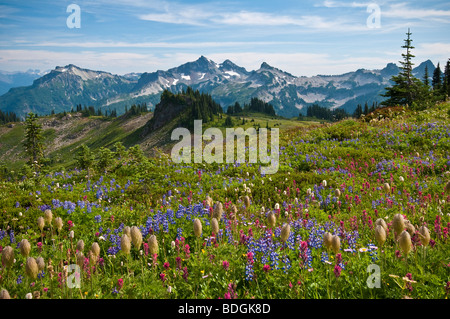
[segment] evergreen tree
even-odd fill
[[[412,75],[412,68],[413,64],[411,60],[414,56],[410,51],[414,48],[411,44],[412,42],[410,29],[407,33],[407,39],[405,39],[405,44],[401,47],[406,49],[406,53],[402,54],[403,61],[400,61],[401,65],[401,72],[396,76],[392,76],[391,81],[395,82],[393,86],[386,88],[386,92],[380,96],[389,98],[381,103],[383,105],[389,106],[398,105],[407,105],[411,106],[413,102],[424,102],[424,93],[425,87],[423,83]]]
[[[88,179],[90,179],[91,169],[93,166],[94,160],[95,158],[88,146],[87,147],[84,143],[81,147],[81,150],[77,158],[77,163],[80,169],[87,169]]]
[[[450,96],[450,60],[449,58],[444,69],[444,74],[443,87],[442,89],[444,97],[447,98]]]
[[[425,65],[424,75],[423,82],[425,86],[429,87],[429,76],[428,67],[429,66]]]
[[[226,127],[232,127],[233,125],[233,121],[231,117],[229,116],[227,116],[225,120],[224,125]]]
[[[438,63],[436,68],[433,73],[432,82],[433,91],[437,93],[441,89],[442,81],[441,77],[442,75],[442,71],[441,71],[439,63]]]
[[[363,112],[361,104],[358,104],[356,109],[355,110],[353,114],[353,117],[359,119],[363,113]]]
[[[38,172],[40,167],[43,156],[43,152],[44,148],[42,142],[43,138],[41,134],[42,130],[42,126],[37,122],[37,118],[34,114],[30,112],[27,116],[26,121],[25,142],[24,144],[25,150],[29,157],[29,161],[28,164],[33,168],[35,172]]]
[[[364,108],[364,114],[366,117],[369,113],[369,108],[367,103],[366,101]]]

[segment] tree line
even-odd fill
[[[276,116],[276,113],[273,106],[270,104],[259,99],[255,97],[253,97],[248,104],[246,103],[242,109],[241,105],[237,102],[233,105],[228,106],[226,113],[229,115],[237,114],[245,112],[256,112],[266,114],[272,116]]]
[[[408,28],[407,37],[404,41],[402,48],[406,49],[406,53],[402,53],[401,70],[399,74],[390,78],[394,85],[386,88],[386,92],[380,96],[388,98],[380,104],[384,106],[407,106],[417,110],[426,108],[430,104],[446,100],[450,94],[450,58],[447,62],[443,73],[441,70],[439,63],[433,73],[430,86],[428,68],[425,68],[424,76],[422,80],[415,77],[412,73],[413,65],[412,58],[416,57],[412,53],[413,46],[412,42],[410,29]]]
[[[12,122],[19,122],[20,120],[20,118],[13,112],[4,112],[0,110],[0,124],[4,124]]]
[[[337,109],[331,110],[332,109],[326,107],[322,107],[316,103],[307,107],[306,116],[312,118],[320,119],[330,121],[338,121],[343,119],[349,117],[349,115],[345,110],[341,109]],[[301,120],[303,119],[303,115],[300,111],[299,118]]]

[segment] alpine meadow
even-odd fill
[[[424,32],[434,26],[448,29],[449,5],[438,0],[425,9],[415,3],[379,2],[379,6],[345,1],[317,1],[298,13],[288,0],[278,8],[268,1],[261,1],[260,9],[252,8],[247,2],[157,1],[149,3],[118,1],[94,3],[84,1],[56,5],[58,12],[42,0],[43,10],[33,7],[40,19],[60,24],[32,40],[21,33],[14,24],[31,8],[6,1],[3,7],[11,32],[0,45],[1,89],[0,110],[0,299],[159,299],[179,301],[169,312],[207,316],[218,313],[205,299],[247,300],[246,305],[227,304],[227,312],[275,314],[271,301],[282,299],[383,299],[449,299],[450,286],[450,40],[443,30],[427,39]],[[356,36],[370,32],[381,34],[368,41],[381,48],[345,49]],[[363,16],[361,25],[326,14],[330,10],[341,13],[344,8]],[[285,71],[296,59],[308,75],[298,76]],[[299,49],[299,41],[306,52],[300,57],[288,50]],[[133,32],[144,37],[133,44]],[[329,42],[335,31],[341,42]],[[306,45],[314,39],[314,45],[326,54]],[[124,30],[110,21],[122,21]],[[232,9],[238,2],[244,7]]]

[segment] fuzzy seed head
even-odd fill
[[[269,227],[272,228],[274,228],[276,223],[276,217],[274,213],[273,212],[269,212],[267,219]]]
[[[94,255],[98,257],[100,254],[100,247],[98,243],[96,242],[94,242],[91,247],[91,251],[95,254]]]
[[[333,237],[331,233],[327,232],[323,234],[323,242],[326,249],[327,250],[331,250],[332,248],[332,237]]]
[[[88,258],[89,256],[89,264],[92,266],[96,264],[97,262],[98,257],[95,254],[91,249],[89,252]]]
[[[76,248],[78,251],[82,252],[84,249],[84,241],[80,239],[77,243]]]
[[[148,240],[149,249],[152,255],[157,254],[159,249],[158,243],[157,239],[155,235],[151,235]]]
[[[281,239],[285,244],[290,234],[290,226],[287,222],[286,224],[284,224],[281,230],[281,235],[280,233]]]
[[[339,252],[340,248],[340,240],[339,236],[335,235],[333,235],[331,242],[331,246],[334,253],[337,254]]]
[[[42,232],[45,225],[45,221],[43,217],[41,216],[42,217],[38,217],[37,222],[38,226],[41,231]]]
[[[8,246],[6,246],[2,251],[2,265],[3,265],[7,268],[11,268],[14,262],[14,251],[12,247]]]
[[[389,193],[390,191],[390,185],[388,183],[384,183],[383,187],[383,191],[386,193]]]
[[[210,207],[214,206],[213,205],[213,201],[212,198],[208,195],[205,200],[207,205]]]
[[[37,264],[35,258],[31,257],[28,257],[26,261],[25,270],[26,275],[32,280],[37,278],[37,276],[39,269]]]
[[[43,258],[44,257],[37,257],[36,260],[36,264],[37,262],[39,272],[44,270],[45,266],[45,262]]]
[[[430,240],[430,233],[427,227],[425,226],[421,226],[419,229],[419,237],[422,244],[422,245],[426,247],[429,244]]]
[[[131,229],[130,233],[133,246],[139,249],[142,244],[143,239],[142,234],[139,228],[135,226],[134,225]]]
[[[411,237],[409,233],[405,230],[403,230],[400,235],[399,238],[399,245],[402,250],[405,254],[406,255],[411,251],[412,247]]]
[[[131,228],[129,226],[125,226],[123,229],[123,234],[129,235],[127,236],[131,238]]]
[[[409,236],[413,236],[415,233],[415,227],[408,221],[405,222],[407,232],[411,235]]]
[[[375,225],[376,226],[378,226],[379,225],[383,227],[386,233],[388,227],[387,226],[387,225],[384,219],[380,218],[376,220]]]
[[[217,235],[219,231],[219,226],[218,222],[216,218],[212,218],[210,225],[211,223],[211,229],[213,233]]]
[[[22,239],[19,246],[20,248],[20,252],[24,257],[28,257],[28,254],[29,256],[31,250],[31,246],[27,239]]]
[[[85,258],[83,253],[80,250],[76,255],[76,264],[81,268],[79,269],[83,269],[84,263]]]
[[[339,189],[335,189],[335,197],[340,197],[341,193]]]
[[[217,219],[219,221],[221,220],[223,212],[223,206],[221,202],[217,202],[214,208],[213,212],[212,217]],[[237,208],[236,211],[237,213]]]
[[[386,240],[386,233],[385,228],[381,225],[377,225],[375,229],[375,238],[379,245],[380,246],[382,246]]]
[[[250,200],[249,196],[245,195],[247,196],[244,196],[243,200],[246,210],[248,210],[250,206]]]
[[[121,242],[120,243],[121,249],[124,254],[129,254],[131,249],[131,244],[129,235],[123,234],[121,238]]]
[[[63,222],[61,217],[56,217],[54,221],[55,226],[58,231],[62,231],[61,230],[63,226]]]
[[[52,220],[53,216],[52,215],[52,211],[50,209],[46,209],[44,212],[44,219],[46,224],[51,225]]]
[[[196,218],[193,223],[193,226],[194,234],[196,237],[200,237],[202,233],[202,226],[201,221],[197,218]]]
[[[392,223],[394,230],[397,234],[398,236],[406,227],[403,215],[399,214],[395,214],[393,218]]]
[[[7,290],[6,289],[2,289],[0,292],[0,299],[11,299],[9,294]]]

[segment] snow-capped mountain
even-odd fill
[[[248,71],[228,60],[219,64],[201,55],[199,59],[165,71],[161,70],[149,73],[132,73],[121,76],[105,72],[88,70],[72,65],[57,67],[49,73],[35,80],[31,86],[14,88],[0,97],[0,109],[15,112],[22,115],[30,111],[47,114],[53,109],[57,112],[67,111],[79,104],[116,110],[121,114],[127,105],[146,102],[150,107],[156,105],[163,90],[167,89],[173,92],[178,92],[188,86],[209,94],[225,108],[236,102],[247,104],[252,97],[257,97],[273,105],[278,115],[289,117],[296,116],[301,112],[306,112],[306,107],[314,103],[331,108],[342,108],[352,113],[358,104],[380,102],[384,99],[380,95],[389,84],[391,77],[399,72],[398,66],[392,63],[380,70],[369,70],[361,69],[340,75],[320,75],[309,77],[302,76],[298,77],[263,62],[258,70]],[[425,64],[430,74],[434,71],[434,64],[428,60],[413,70],[415,76],[422,78]]]

